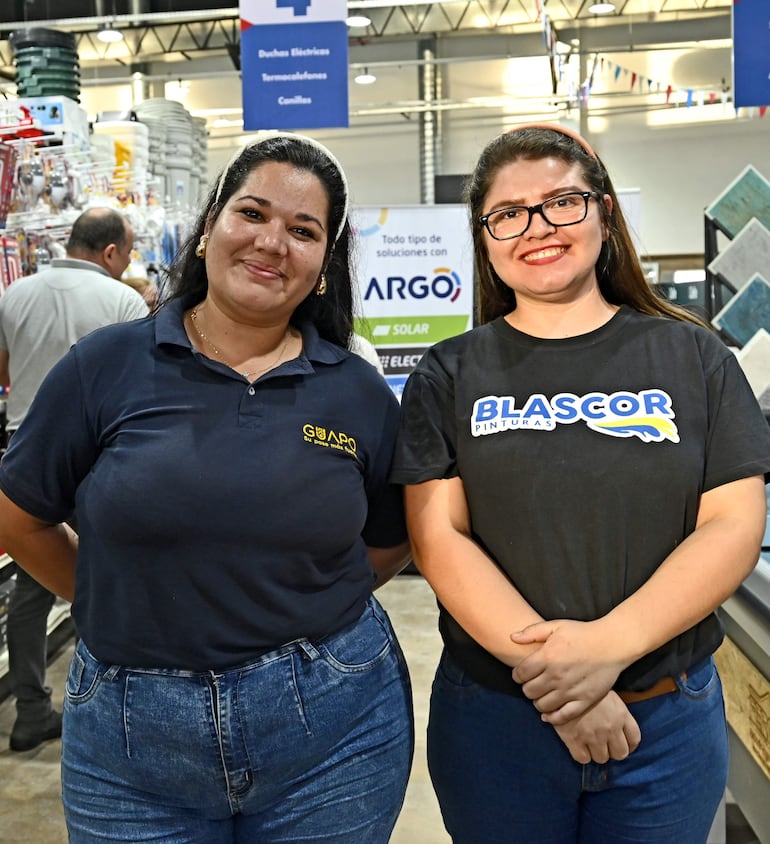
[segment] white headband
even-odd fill
[[[312,138],[298,134],[285,132],[271,131],[260,134],[257,140],[247,145],[233,155],[222,172],[217,185],[214,204],[218,204],[226,178],[235,163],[245,150],[257,146],[266,141],[276,138],[288,138],[297,140],[315,148],[324,154],[336,168],[343,184],[344,192],[344,205],[341,220],[334,238],[334,244],[339,240],[347,218],[349,205],[348,198],[348,183],[344,172],[338,160],[324,145]]]

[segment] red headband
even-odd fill
[[[570,129],[558,124],[548,123],[528,123],[516,127],[503,134],[512,134],[521,130],[532,129],[548,129],[569,137],[576,141],[588,154],[591,157],[598,160],[598,157],[594,151],[585,139],[577,133]]]

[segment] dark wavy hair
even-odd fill
[[[232,195],[244,184],[250,173],[266,163],[286,163],[315,175],[324,187],[328,198],[329,216],[327,223],[328,241],[322,270],[327,277],[327,293],[317,296],[314,290],[295,309],[290,322],[296,325],[309,321],[315,325],[321,337],[347,349],[352,332],[354,295],[352,275],[352,234],[347,212],[347,184],[339,166],[317,143],[301,136],[278,135],[265,138],[245,147],[221,173],[196,221],[193,231],[180,250],[169,269],[167,282],[169,293],[167,301],[184,296],[192,296],[197,303],[205,298],[208,286],[205,262],[195,255],[195,251],[207,223],[213,224]]]
[[[480,323],[485,323],[516,309],[516,295],[499,277],[491,265],[486,247],[483,224],[479,220],[492,183],[501,168],[519,159],[536,160],[551,157],[560,159],[569,164],[579,164],[582,175],[591,190],[611,197],[613,210],[609,213],[604,202],[597,203],[609,236],[603,244],[596,263],[596,273],[601,294],[611,304],[628,306],[642,313],[704,324],[697,316],[657,295],[645,278],[617,196],[609,175],[602,162],[578,136],[555,129],[538,126],[516,129],[495,138],[483,150],[475,168],[465,185],[464,197],[468,205],[474,248],[474,262],[477,279],[477,318]]]

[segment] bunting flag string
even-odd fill
[[[722,105],[726,105],[731,100],[730,91],[723,88],[720,92],[691,88],[682,88],[669,83],[664,86],[659,82],[622,66],[602,56],[597,58],[595,54],[587,95],[590,95],[591,91],[595,86],[594,74],[598,65],[600,75],[608,72],[612,81],[616,83],[628,79],[629,92],[633,92],[637,88],[639,93],[645,94],[645,85],[647,94],[664,91],[666,104],[678,107],[684,102],[686,108],[707,104],[712,105],[716,103],[718,97]],[[757,108],[759,116],[764,117],[768,107]],[[750,116],[754,116],[754,112],[750,110],[745,111]]]
[[[683,100],[687,109],[694,106],[713,105],[717,103],[717,92],[691,88],[679,88],[668,82],[664,87],[661,83],[618,64],[595,52],[588,78],[579,85],[568,79],[568,101],[572,104],[579,101],[583,106],[587,106],[596,83],[597,68],[600,76],[608,72],[616,84],[622,76],[624,80],[630,78],[629,91],[633,92],[637,87],[640,94],[649,95],[665,91],[665,104],[679,107]],[[543,44],[550,61],[553,94],[557,93],[557,82],[564,79],[564,63],[556,48],[557,37],[544,6],[547,0],[532,0],[537,17],[542,23]],[[724,106],[731,100],[730,91],[723,86],[719,94],[720,103]],[[765,117],[768,106],[758,107],[759,118]],[[755,115],[754,109],[743,110],[751,117]]]

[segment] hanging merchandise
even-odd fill
[[[0,141],[0,230],[4,229],[11,201],[13,191],[15,167],[17,156],[17,150],[12,146]]]
[[[22,271],[20,255],[20,246],[17,238],[4,236],[0,236],[0,294],[14,281],[22,276]]]

